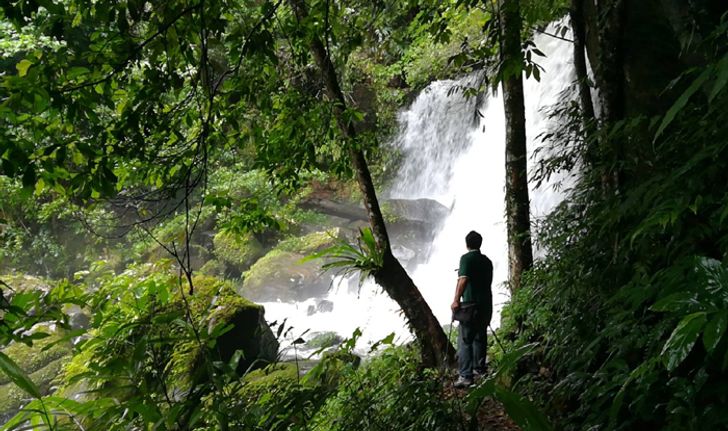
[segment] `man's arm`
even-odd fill
[[[451,305],[451,310],[456,311],[460,306],[460,300],[467,284],[467,276],[460,276],[457,281],[455,292],[455,297],[453,302]]]

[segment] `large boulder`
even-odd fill
[[[214,253],[218,261],[224,263],[232,275],[240,275],[245,271],[258,259],[265,254],[264,248],[254,235],[249,233],[241,235],[229,232],[220,232],[213,237]]]
[[[332,275],[321,272],[321,261],[316,260],[304,261],[305,257],[335,243],[339,233],[339,228],[325,232],[316,232],[300,237],[285,240],[254,264],[244,275],[242,295],[255,301],[281,301],[286,302],[301,301],[314,297],[319,297],[325,294],[332,284]]]
[[[320,264],[314,261],[302,262],[304,255],[285,251],[273,250],[254,264],[245,275],[243,285],[242,294],[256,301],[280,301],[287,302],[300,301],[325,294],[328,290],[332,281],[331,277],[321,273]]]
[[[380,202],[395,256],[406,266],[410,268],[427,260],[432,247],[432,243],[443,222],[450,212],[449,208],[432,199],[385,199]],[[318,225],[339,226],[348,237],[355,237],[360,229],[369,227],[369,223],[367,213],[361,204],[335,199],[331,193],[320,192],[314,194],[301,203],[302,208],[320,213],[322,222]]]
[[[232,329],[217,337],[214,348],[222,361],[228,363],[238,349],[243,353],[238,364],[238,370],[241,374],[251,367],[261,366],[274,361],[277,357],[279,345],[275,336],[264,318],[265,308],[237,294],[230,283],[213,277],[199,276],[194,279],[197,292],[188,299],[193,317],[207,326],[208,332],[212,333],[216,327],[232,325]],[[174,355],[176,372],[186,380],[188,375],[193,380],[206,377],[205,370],[199,368],[199,347],[194,343],[180,348]]]
[[[160,263],[129,268],[122,274],[110,278],[100,289],[108,289],[114,299],[107,304],[105,319],[96,321],[87,335],[92,341],[83,345],[82,349],[65,368],[63,392],[74,394],[83,393],[87,399],[99,395],[116,397],[123,399],[131,394],[119,380],[120,374],[94,375],[95,365],[104,365],[117,358],[127,358],[137,354],[135,361],[144,361],[157,340],[163,340],[156,353],[158,363],[165,364],[165,382],[172,397],[183,397],[190,388],[209,379],[209,361],[230,362],[236,352],[241,351],[238,373],[275,361],[278,353],[278,341],[264,319],[264,308],[238,295],[231,282],[215,277],[198,275],[193,278],[194,292],[180,290],[170,264]],[[135,367],[135,378],[156,380],[153,370]],[[205,334],[205,343],[201,344],[188,330],[196,326],[195,334]],[[90,372],[91,379],[78,379]],[[136,300],[136,309],[126,305]],[[180,320],[187,322],[190,326],[180,325]],[[98,388],[103,392],[92,392]]]
[[[412,267],[427,260],[429,254],[432,248],[432,244],[443,222],[450,212],[448,208],[433,199],[389,199],[384,201],[382,206],[388,223],[388,229],[394,254],[407,267]]]
[[[386,199],[383,203],[394,215],[400,219],[415,222],[420,222],[428,226],[437,227],[444,219],[449,214],[450,210],[435,199]]]
[[[212,330],[214,326],[222,322],[226,324],[233,325],[233,329],[219,336],[215,347],[223,361],[229,361],[237,350],[241,350],[244,354],[239,363],[239,371],[243,372],[256,362],[267,364],[276,360],[279,345],[276,338],[264,317],[265,308],[240,297],[226,299],[224,303],[216,306],[211,313],[208,320],[208,329]]]

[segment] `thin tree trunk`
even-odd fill
[[[570,16],[573,33],[573,56],[583,121],[585,130],[590,131],[594,126],[595,115],[587,71],[585,43],[584,4],[584,0],[571,0]]]
[[[601,0],[596,3],[597,24],[598,64],[595,70],[595,76],[599,90],[600,121],[600,128],[604,129],[611,127],[624,117],[625,111],[623,57],[622,36],[622,26],[624,5],[622,0]],[[623,143],[621,139],[612,140],[609,148],[602,147],[602,151],[608,160],[611,160],[612,167],[606,172],[608,192],[618,193],[621,180],[621,175],[619,164],[623,157]]]
[[[363,197],[369,220],[377,245],[384,257],[382,268],[374,274],[374,278],[397,303],[401,307],[410,328],[414,333],[421,347],[423,365],[428,366],[437,366],[445,362],[451,363],[454,358],[454,351],[442,328],[416,286],[398,260],[393,256],[386,228],[373,183],[363,151],[355,145],[357,136],[354,126],[344,118],[346,103],[339,85],[335,69],[320,38],[314,35],[311,40],[311,49],[315,60],[322,73],[328,97],[334,106],[334,113],[342,133],[350,142],[349,153]],[[298,19],[302,21],[309,15],[304,0],[289,0]]]
[[[585,161],[592,169],[598,169],[598,174],[601,180],[602,193],[607,193],[611,188],[610,174],[605,170],[602,162],[602,151],[599,136],[597,132],[597,126],[595,112],[590,88],[586,62],[586,30],[584,5],[586,0],[571,0],[570,16],[573,33],[573,58],[580,104],[582,121],[586,144]]]
[[[520,8],[517,0],[501,0],[500,7],[501,41],[500,51],[502,66],[506,73],[502,81],[504,105],[506,121],[506,211],[509,253],[509,284],[512,292],[520,288],[522,273],[531,268],[533,261],[530,227],[530,213],[527,168],[527,152],[522,71],[523,57],[520,38],[521,24]]]

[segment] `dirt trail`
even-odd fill
[[[477,415],[477,427],[472,427],[472,417],[468,414],[464,419],[465,429],[469,430],[486,431],[521,431],[521,428],[514,423],[506,413],[504,407],[496,400],[487,397],[478,410]],[[457,399],[461,402],[464,410],[469,389],[454,389],[450,383],[444,389],[444,396],[449,399]]]

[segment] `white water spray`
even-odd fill
[[[481,251],[490,257],[494,264],[494,314],[491,324],[496,328],[500,323],[500,312],[509,295],[504,286],[508,272],[504,185],[505,173],[505,121],[501,95],[492,95],[479,107],[480,119],[475,125],[475,98],[464,98],[461,92],[451,92],[453,86],[472,86],[472,77],[456,81],[434,81],[399,117],[401,131],[392,145],[406,157],[389,196],[394,198],[409,199],[427,198],[437,200],[451,211],[442,223],[426,261],[410,272],[412,277],[441,324],[450,323],[450,306],[454,292],[459,257],[465,252],[464,236],[471,230],[479,231],[485,239]],[[358,326],[363,332],[361,351],[366,352],[366,344],[380,339],[392,332],[396,333],[400,342],[411,338],[397,305],[372,282],[366,282],[358,295],[345,286],[336,284],[324,299],[333,302],[333,311],[309,316],[307,310],[316,300],[293,304],[264,303],[268,321],[287,319],[288,324],[294,326],[294,335],[308,329],[312,332],[334,331],[347,338]],[[573,79],[570,43],[545,35],[535,37],[536,46],[547,55],[538,62],[544,69],[539,83],[532,78],[524,82],[528,145],[530,155],[541,144],[537,137],[546,130],[548,125],[541,110],[556,103],[560,93]],[[539,189],[530,189],[532,220],[546,215],[562,198],[546,184]],[[536,161],[529,156],[529,169],[533,171]]]

